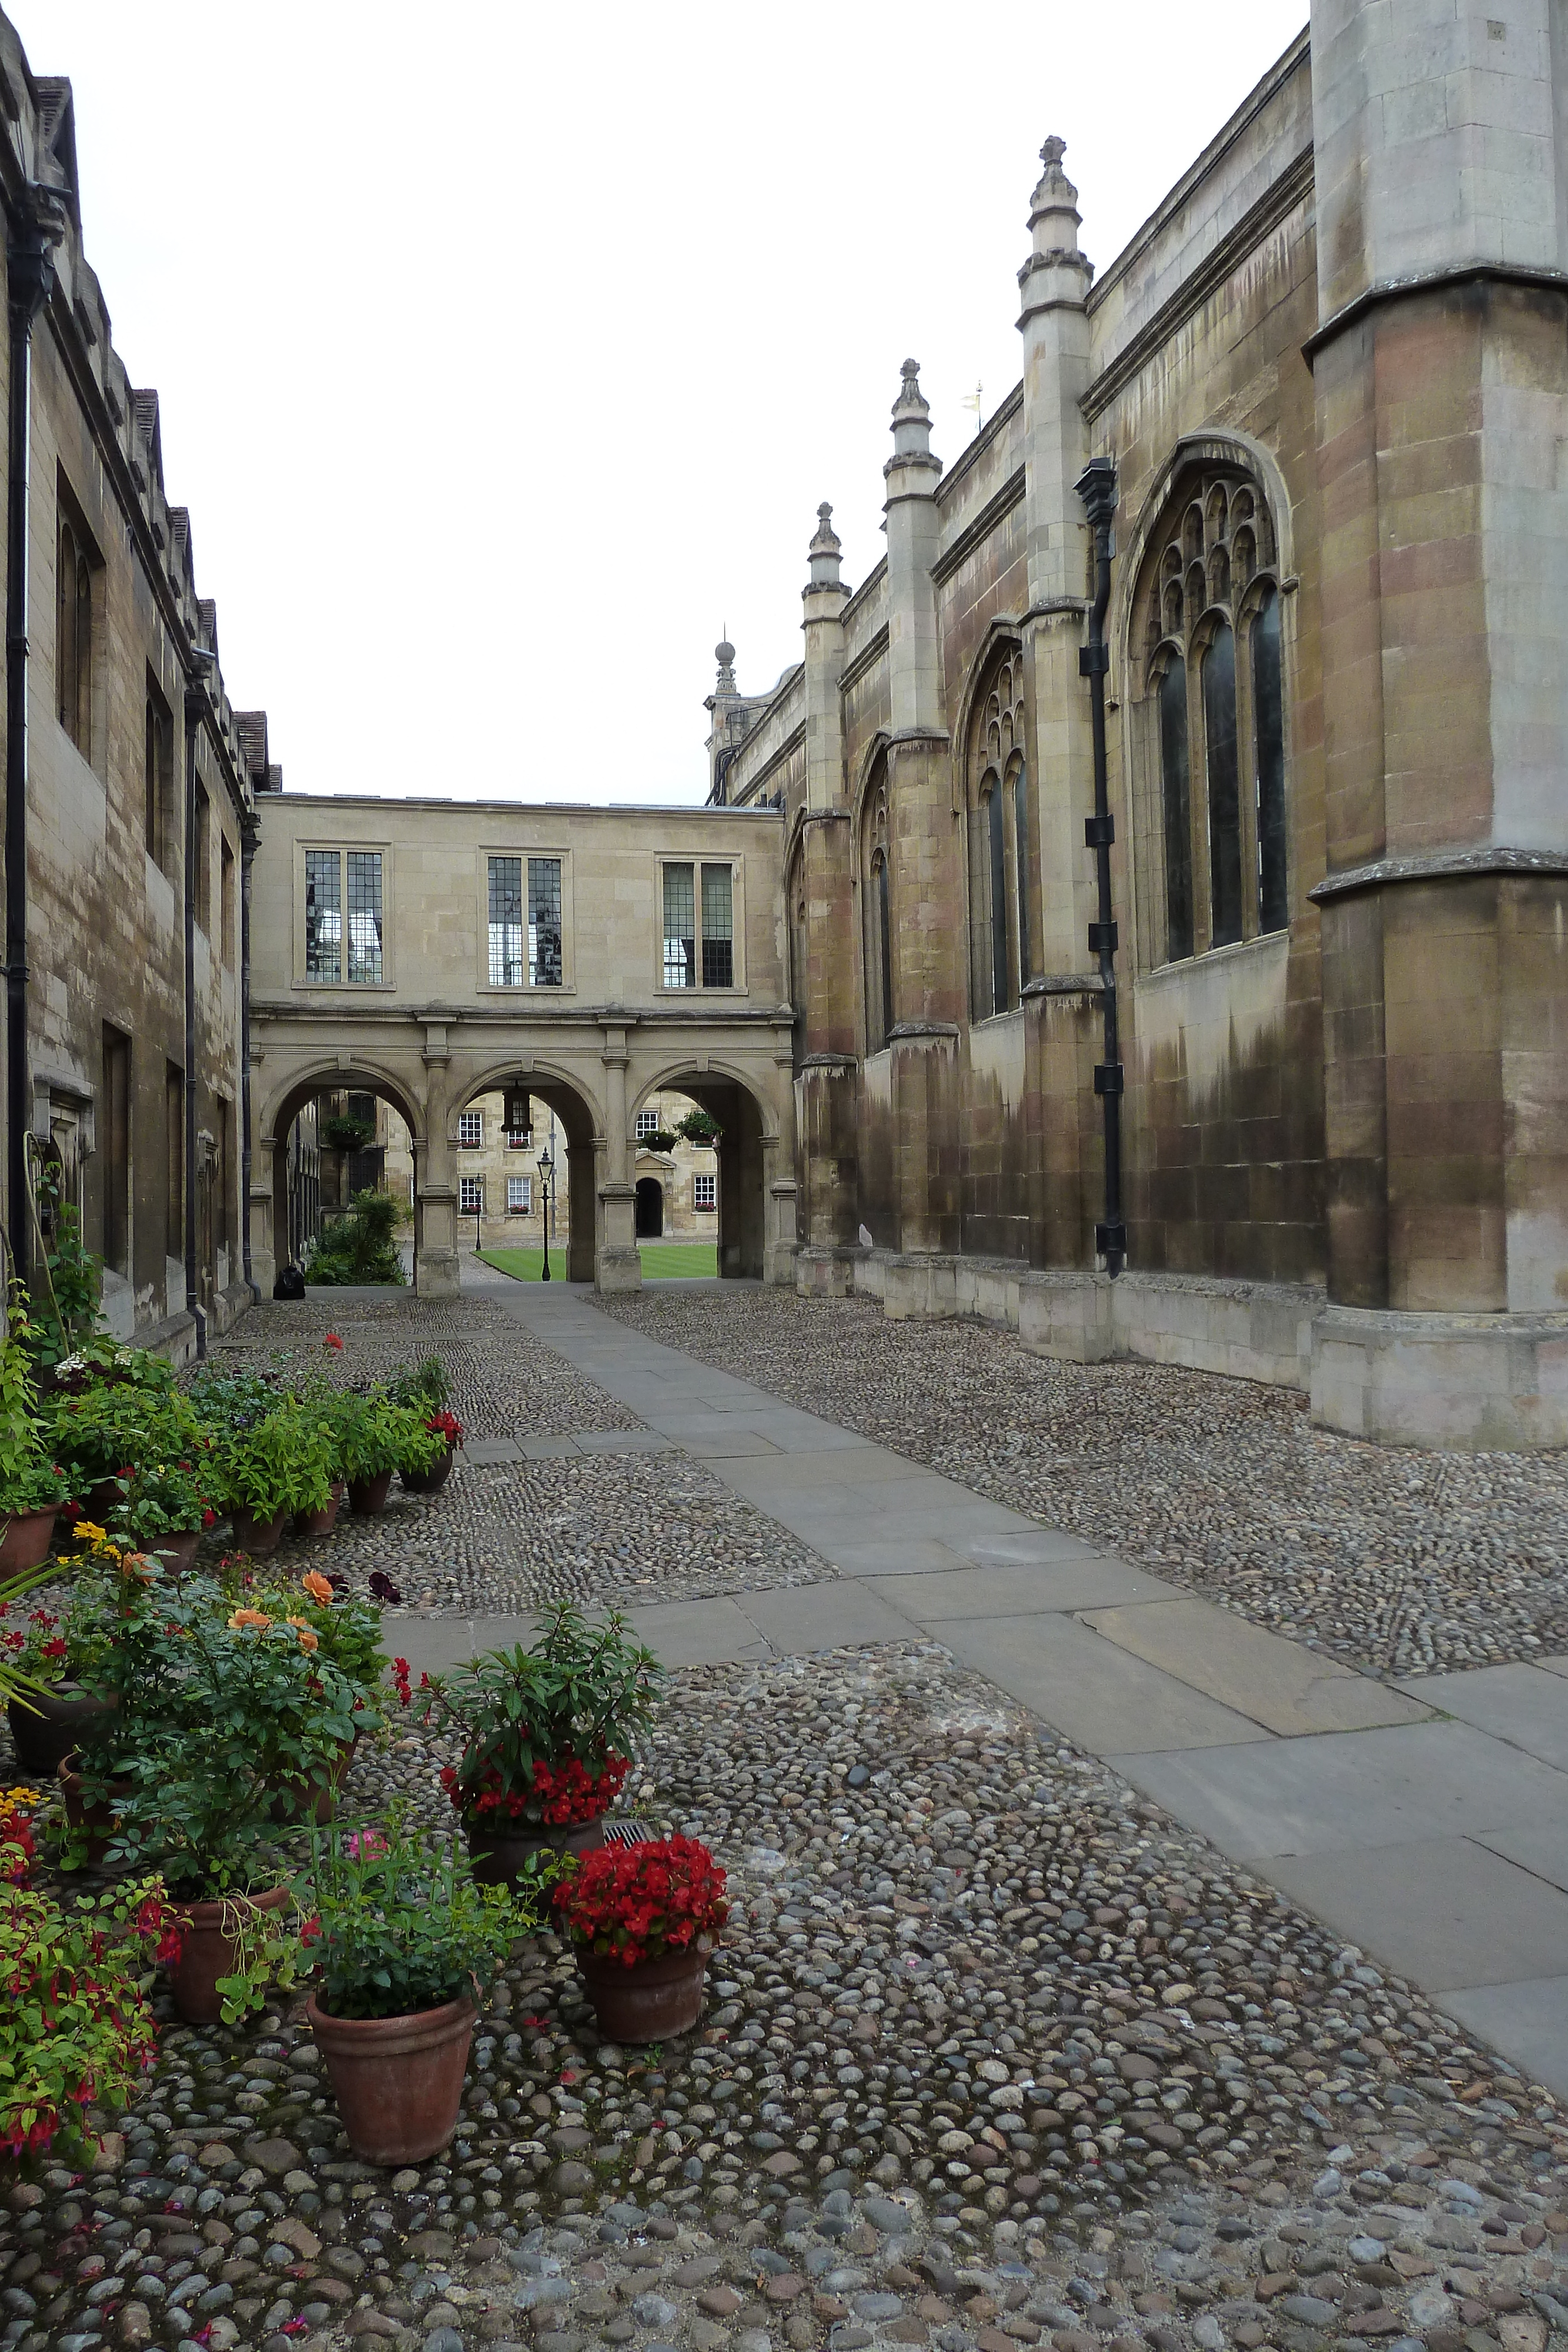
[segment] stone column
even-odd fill
[[[1093,798],[1089,698],[1077,664],[1083,635],[1092,547],[1076,484],[1092,452],[1081,402],[1090,378],[1089,292],[1093,267],[1079,249],[1077,191],[1061,168],[1064,142],[1052,135],[1040,149],[1043,169],[1030,199],[1031,253],[1019,271],[1030,602],[1024,628],[1030,761],[1039,866],[1040,937],[1031,977],[1024,987],[1031,1085],[1031,1257],[1038,1265],[1076,1267],[1093,1265],[1092,1199],[1097,1197],[1103,1150],[1092,1072],[1097,1059],[1098,981],[1088,952],[1086,929],[1094,917],[1094,866],[1083,835]],[[1128,829],[1114,771],[1111,793],[1119,832]],[[1120,902],[1126,904],[1124,852],[1114,851]]]
[[[594,1270],[595,1287],[608,1291],[635,1290],[642,1286],[641,1264],[635,1240],[635,1186],[630,1179],[626,1075],[629,1058],[624,1021],[606,1024],[601,1059],[604,1070],[605,1130],[602,1171],[599,1185],[600,1234]]]
[[[796,975],[805,1047],[799,1079],[798,1131],[805,1230],[795,1275],[801,1289],[830,1295],[852,1286],[859,1217],[856,1129],[859,1075],[851,831],[843,754],[841,681],[844,655],[842,609],[851,591],[840,577],[841,543],[831,529],[831,507],[823,502],[809,552],[809,581],[802,593],[806,709],[806,801],[800,857],[806,906],[806,971]]]
[[[1321,509],[1326,877],[1312,894],[1322,908],[1330,1309],[1318,1327],[1312,1395],[1319,1418],[1377,1438],[1471,1444],[1568,1443],[1568,978],[1561,946],[1568,918],[1568,629],[1558,551],[1568,536],[1568,155],[1562,129],[1568,95],[1549,0],[1521,0],[1504,16],[1469,0],[1314,0],[1311,16],[1321,320],[1312,342]]]
[[[967,971],[963,926],[952,919],[964,898],[960,824],[954,804],[950,741],[945,720],[933,568],[940,544],[936,488],[943,467],[930,447],[930,411],[919,388],[917,362],[904,362],[900,392],[893,411],[894,455],[885,467],[891,725],[888,757],[894,1019],[890,1038],[900,1252],[924,1254],[957,1248],[962,1129],[955,1041],[967,1012]]]
[[[460,1276],[456,1238],[458,1192],[455,1174],[455,1139],[452,1133],[447,1025],[444,1021],[426,1022],[423,1059],[427,1074],[423,1119],[423,1145],[414,1139],[416,1218],[415,1243],[415,1288],[421,1298],[444,1298],[460,1295]]]

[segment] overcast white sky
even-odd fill
[[[1102,270],[1306,19],[1304,0],[993,0],[990,5],[624,5],[467,0],[420,10],[348,0],[5,0],[36,70],[73,79],[86,243],[134,383],[159,389],[168,494],[191,509],[198,588],[217,600],[224,676],[237,707],[265,706],[289,789],[547,798],[701,800],[714,643],[727,624],[744,690],[759,690],[799,657],[800,593],[818,500],[831,499],[852,583],[877,562],[888,415],[905,354],[920,358],[937,451],[951,460],[975,428],[959,402],[980,383],[989,413],[1019,374],[1016,280],[1041,138],[1059,131],[1082,199],[1083,247]]]

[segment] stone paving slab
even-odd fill
[[[705,1460],[735,1459],[777,1455],[781,1450],[769,1440],[750,1429],[719,1429],[711,1427],[692,1431],[678,1429],[666,1431],[672,1441],[695,1457]]]
[[[957,1492],[948,1481],[934,1479],[916,1464],[903,1462],[877,1447],[860,1446],[812,1452],[802,1449],[776,1450],[770,1458],[729,1474],[729,1482],[750,1499],[765,1504],[771,1496],[787,1496],[804,1483],[819,1478],[838,1487],[886,1488],[901,1486],[914,1480],[940,1491],[946,1500]]]
[[[518,1462],[522,1457],[518,1443],[513,1438],[493,1436],[489,1437],[472,1437],[466,1440],[462,1450],[465,1460],[470,1466],[490,1466]]]
[[[612,1431],[586,1431],[574,1433],[580,1449],[585,1454],[630,1453],[653,1453],[671,1450],[675,1441],[658,1432],[627,1432]]]
[[[580,1454],[581,1449],[574,1435],[518,1435],[516,1443],[522,1460],[536,1461]]]
[[[735,1600],[727,1597],[712,1600],[657,1604],[628,1612],[636,1635],[654,1650],[666,1666],[673,1668],[767,1658],[771,1646]]]
[[[754,1626],[781,1653],[806,1655],[840,1648],[904,1640],[912,1631],[908,1619],[863,1585],[841,1580],[821,1587],[771,1590],[748,1593],[739,1604]]]
[[[1284,1737],[1428,1720],[1431,1710],[1387,1686],[1198,1598],[1175,1594],[1152,1604],[1092,1610],[1082,1621],[1111,1642]],[[1568,1687],[1562,1699],[1568,1716]]]
[[[1461,2025],[1485,2042],[1504,2052],[1526,2070],[1531,2080],[1543,2084],[1561,2099],[1568,2099],[1568,1976],[1550,1976],[1508,1983],[1474,1985],[1444,1992],[1441,2005]]]
[[[935,1572],[910,1572],[875,1582],[874,1589],[919,1624],[939,1628],[947,1622],[1053,1612],[1075,1612],[1093,1602],[1151,1602],[1174,1591],[1145,1572],[1103,1556],[1061,1562],[1009,1562],[983,1567],[956,1561],[953,1568]]]
[[[1400,1682],[1397,1688],[1418,1694],[1437,1708],[1480,1728],[1560,1769],[1568,1771],[1568,1681],[1528,1664],[1510,1664]]]
[[[1497,1983],[1539,1979],[1560,1968],[1568,1950],[1568,1895],[1469,1839],[1457,1838],[1267,1861],[1263,1867],[1271,1883],[1370,1954],[1438,1992],[1480,1981]]]
[[[1496,1829],[1479,1833],[1477,1842],[1568,1894],[1568,1818]]]
[[[1258,1725],[1158,1669],[1119,1651],[1065,1615],[1044,1614],[990,1618],[943,1625],[942,1635],[956,1654],[1080,1745],[1095,1751],[1113,1730],[1124,1749],[1207,1748],[1258,1741]]]
[[[1568,1778],[1466,1724],[1438,1722],[1259,1744],[1207,1756],[1132,1748],[1108,1758],[1129,1780],[1234,1859],[1249,1860],[1427,1842],[1568,1817]]]

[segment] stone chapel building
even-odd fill
[[[884,560],[851,592],[826,505],[810,545],[801,659],[769,695],[742,696],[723,644],[708,744],[714,803],[780,809],[798,1081],[802,1287],[871,1287],[892,1313],[978,1312],[1016,1325],[1033,1347],[1087,1359],[1130,1350],[1310,1387],[1318,1418],[1368,1436],[1510,1444],[1568,1441],[1568,68],[1550,0],[1312,0],[1311,22],[1107,269],[1084,257],[1061,139],[1046,141],[1019,276],[1022,381],[949,466],[910,360],[893,407]],[[1092,1271],[1103,1195],[1102,982],[1088,935],[1096,915],[1090,682],[1079,673],[1095,573],[1080,478],[1092,457],[1114,460],[1117,487],[1106,708],[1129,1271],[1113,1284]]]

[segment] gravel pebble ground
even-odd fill
[[[1106,1545],[1260,1623],[1387,1677],[1516,1661],[1568,1649],[1568,1454],[1432,1454],[1379,1448],[1313,1428],[1296,1393],[1175,1368],[1122,1363],[1091,1368],[1035,1358],[1012,1335],[970,1322],[887,1321],[874,1301],[806,1301],[781,1288],[645,1292],[595,1303],[620,1321],[849,1427],[1010,1507]]]
[[[474,2352],[491,2344],[582,2352],[602,2344],[754,2352],[932,2344],[941,2352],[1000,2352],[1049,2341],[1055,2352],[1322,2351],[1383,2338],[1408,2352],[1540,2352],[1568,2326],[1568,2136],[1553,2101],[1468,2042],[1416,1997],[1181,1830],[930,1643],[677,1674],[631,1801],[649,1825],[700,1831],[729,1867],[736,1907],[697,2032],[646,2052],[601,2042],[566,1954],[549,1936],[524,1948],[486,2003],[456,2140],[442,2160],[388,2176],[349,2153],[297,2003],[245,2034],[171,2027],[147,2090],[85,2180],[59,2168],[11,2190],[0,2226],[0,2346],[35,2352],[199,2344],[209,2352],[385,2341],[404,2352]],[[449,1749],[411,1725],[354,1768],[344,1811],[371,1816],[399,1789],[439,1820],[435,1771]]]

